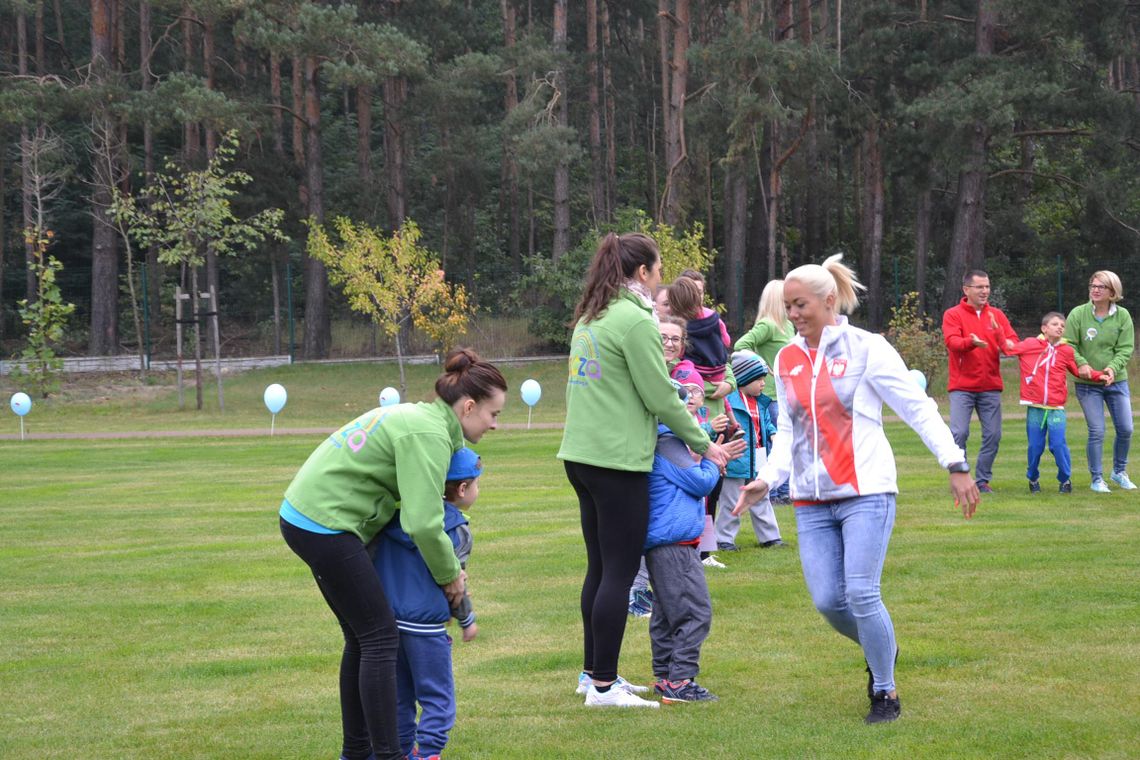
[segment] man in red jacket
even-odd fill
[[[982,441],[975,465],[975,479],[980,492],[992,493],[989,483],[1001,436],[1001,394],[1003,383],[1000,371],[1000,353],[1007,353],[1018,339],[1005,315],[998,309],[989,305],[990,283],[987,273],[980,270],[970,270],[963,277],[963,297],[960,303],[944,312],[942,327],[944,341],[949,353],[950,428],[956,442],[965,452],[971,416],[976,408],[982,432]]]

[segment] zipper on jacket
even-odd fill
[[[819,471],[819,463],[820,459],[818,442],[819,438],[818,422],[816,408],[816,389],[818,373],[818,367],[822,360],[823,342],[822,335],[820,343],[816,350],[816,357],[812,364],[811,391],[811,406],[813,426],[813,455],[815,460],[813,467],[815,486],[815,500],[820,502]],[[807,358],[811,359],[811,354],[809,349]]]

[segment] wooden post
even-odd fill
[[[182,291],[181,286],[176,286],[175,303],[176,346],[177,366],[177,381],[179,400],[179,408],[184,409],[183,358],[182,313],[183,315],[182,302],[187,296]]]
[[[212,322],[212,333],[215,352],[215,366],[219,411],[224,413],[224,399],[220,358],[220,336],[218,318],[218,311],[216,289],[212,284],[208,294],[203,293],[202,296],[208,296],[210,313]]]

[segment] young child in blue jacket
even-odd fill
[[[720,495],[715,525],[718,551],[737,551],[736,539],[740,526],[740,518],[732,515],[741,488],[755,478],[771,447],[771,436],[776,433],[776,426],[767,409],[772,400],[763,394],[769,369],[763,358],[750,351],[739,351],[732,354],[732,367],[738,383],[738,390],[725,397],[743,431],[747,443],[745,455],[728,463]],[[753,528],[760,548],[784,547],[771,500],[767,497],[749,510]]]
[[[698,545],[705,521],[703,498],[713,490],[719,478],[718,468],[713,462],[702,458],[698,464],[689,448],[664,425],[658,425],[658,439],[649,480],[649,520],[645,549],[645,559],[655,597],[649,628],[655,678],[654,688],[666,704],[717,700],[715,696],[696,683],[701,647],[711,627],[712,609],[704,569],[699,558]]]
[[[438,758],[447,742],[449,733],[455,722],[456,710],[450,638],[444,627],[452,616],[458,620],[464,642],[474,639],[478,630],[469,598],[465,595],[459,606],[450,609],[442,589],[437,585],[410,536],[401,529],[398,520],[394,520],[378,535],[374,561],[395,616],[399,633],[397,669],[397,719],[401,749],[408,758]],[[451,539],[462,567],[466,567],[472,544],[468,521],[460,510],[470,507],[478,497],[478,478],[482,473],[482,462],[474,450],[464,447],[453,455],[446,478],[444,493],[444,529]],[[422,710],[418,724],[416,720],[417,702]]]

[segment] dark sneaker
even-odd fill
[[[768,549],[771,548],[783,548],[789,546],[780,539],[775,539],[775,540],[764,542],[760,544],[760,548]]]
[[[1039,481],[1035,480],[1029,480],[1029,489],[1030,493],[1040,493],[1041,491]]]
[[[981,493],[994,493],[988,482],[978,482],[977,485],[978,491]]]
[[[776,496],[770,497],[770,500],[773,505],[792,505],[792,499],[787,495],[780,495]]]
[[[665,693],[665,689],[668,684],[668,680],[663,677],[655,678],[653,686],[653,691],[659,695],[663,695]]]
[[[663,703],[679,703],[709,701],[718,701],[717,697],[691,679],[686,679],[679,682],[663,681],[661,693]]]
[[[1059,489],[1059,493],[1072,493],[1072,485],[1070,480],[1060,484]]]
[[[734,552],[739,551],[739,547],[735,543],[731,542],[717,542],[717,550],[727,552]]]
[[[865,718],[865,724],[872,724],[896,721],[901,716],[901,706],[898,697],[889,697],[886,691],[875,692],[871,699],[871,710]]]

